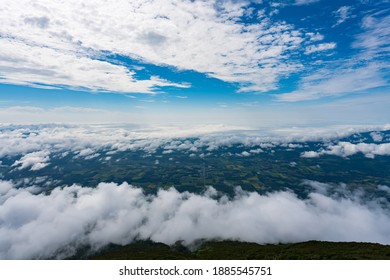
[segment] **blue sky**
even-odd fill
[[[245,126],[280,125],[379,124],[389,123],[389,72],[390,8],[389,1],[356,0],[352,1],[299,0],[283,1],[102,1],[2,1],[0,35],[0,123],[58,122],[199,123],[225,123]]]

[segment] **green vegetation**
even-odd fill
[[[250,259],[259,260],[263,259],[274,260],[357,260],[361,259],[368,260],[386,260],[390,259],[390,246],[370,243],[344,242],[328,242],[314,241],[292,244],[280,244],[276,245],[272,244],[262,245],[252,243],[233,241],[210,241],[202,243],[193,251],[191,251],[179,243],[169,246],[162,243],[155,243],[151,241],[139,241],[125,246],[111,245],[95,255],[89,257],[90,259],[113,260],[129,259],[148,260],[156,259],[160,260],[167,259],[189,259],[212,260]]]
[[[239,155],[248,148],[238,145],[223,148],[214,151],[203,158],[199,155],[208,151],[202,149],[194,156],[190,156],[190,151],[174,151],[167,155],[163,153],[163,149],[158,149],[153,155],[141,150],[135,151],[123,151],[110,155],[110,160],[105,160],[107,151],[99,151],[101,156],[87,160],[75,157],[71,153],[64,158],[52,156],[50,165],[38,171],[32,171],[25,169],[11,172],[11,164],[19,158],[2,159],[4,164],[0,169],[1,179],[18,181],[23,178],[47,178],[50,182],[49,187],[77,184],[94,187],[101,182],[129,183],[142,188],[149,193],[154,193],[160,188],[165,189],[173,186],[179,191],[189,191],[197,194],[205,190],[205,186],[212,186],[216,189],[226,194],[232,195],[236,186],[241,186],[244,190],[262,193],[290,189],[300,196],[305,196],[308,192],[307,186],[301,184],[303,180],[311,180],[329,183],[334,183],[336,188],[339,183],[344,182],[350,189],[363,188],[370,195],[381,197],[387,195],[377,189],[378,184],[390,186],[390,158],[386,156],[377,156],[373,159],[367,158],[360,154],[344,158],[336,156],[322,156],[318,158],[303,158],[299,156],[302,152],[311,148],[305,148],[287,149],[283,147],[274,147],[259,154],[252,154],[248,156]],[[313,150],[316,144],[311,143]]]

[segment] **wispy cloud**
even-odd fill
[[[381,58],[389,58],[390,48],[389,44],[390,36],[390,15],[375,14],[373,15],[368,15],[364,17],[361,24],[363,28],[363,32],[358,35],[356,39],[353,43],[353,47],[361,50],[365,55],[364,59]]]
[[[341,24],[351,17],[352,7],[348,6],[342,6],[336,11],[334,13],[336,17],[337,21],[332,27],[333,27],[337,26]]]
[[[356,93],[361,93],[371,89],[387,85],[387,82],[381,71],[383,65],[379,64],[369,64],[369,65],[355,69],[348,67],[341,66],[340,68],[336,68],[324,69],[313,74],[307,76],[303,78],[299,89],[295,91],[277,95],[277,99],[280,101],[293,102],[307,100],[313,100],[325,97],[335,97],[347,94]]]
[[[114,6],[102,1],[95,1],[93,5],[74,1],[60,2],[44,0],[40,5],[34,5],[29,1],[6,1],[3,5],[8,8],[1,11],[2,23],[0,28],[1,38],[1,54],[0,72],[2,76],[0,82],[33,86],[43,86],[66,87],[101,91],[154,93],[158,87],[189,87],[189,83],[176,83],[160,78],[150,78],[140,79],[135,76],[138,67],[126,67],[105,59],[103,53],[111,53],[157,65],[174,67],[181,70],[193,70],[224,81],[240,84],[240,91],[265,91],[277,88],[279,79],[299,70],[300,64],[291,59],[306,38],[301,31],[282,21],[272,21],[265,16],[257,23],[244,24],[240,19],[247,14],[248,1],[163,1],[116,1]],[[315,1],[297,1],[298,5]],[[29,10],[28,16],[20,11]]]
[[[293,102],[307,100],[314,100],[326,97],[333,97],[357,93],[366,93],[371,90],[381,87],[387,87],[389,79],[386,74],[390,66],[383,62],[388,59],[389,49],[388,43],[390,38],[390,28],[388,27],[390,22],[390,16],[385,16],[381,13],[377,14],[369,15],[363,18],[362,23],[363,31],[356,35],[352,45],[359,52],[353,56],[324,63],[319,70],[314,70],[309,74],[302,78],[297,90],[290,92],[278,95],[277,100],[282,101]],[[336,45],[324,43],[316,46],[308,46],[305,51],[308,54],[318,51],[333,49]]]
[[[316,45],[313,45],[306,47],[305,54],[310,54],[312,53],[325,51],[335,49],[336,47],[336,43],[332,43],[334,42],[330,43],[324,43]]]
[[[295,5],[305,5],[315,3],[321,1],[319,0],[295,0]]]

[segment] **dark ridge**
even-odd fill
[[[310,241],[301,243],[287,244],[271,244],[261,245],[256,243],[252,243],[235,241],[208,241],[201,244],[195,251],[191,251],[179,242],[171,246],[161,243],[157,243],[150,241],[138,241],[131,244],[123,246],[117,245],[110,245],[94,255],[88,257],[89,259],[102,260],[150,260],[179,259],[183,260],[187,259],[196,260],[265,260],[386,260],[390,259],[390,245],[384,245],[373,243],[347,242],[336,242]]]

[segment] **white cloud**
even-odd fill
[[[390,37],[390,16],[384,16],[383,13],[374,13],[364,17],[362,21],[362,33],[355,35],[351,45],[359,52],[350,57],[326,62],[318,60],[318,64],[322,66],[317,68],[318,65],[313,68],[306,77],[303,77],[296,90],[283,94],[277,95],[277,99],[281,101],[294,102],[306,100],[314,100],[326,97],[335,97],[355,93],[366,93],[380,87],[388,86],[388,77],[386,74],[389,68],[388,64],[384,63],[388,58],[390,51],[388,44]],[[306,53],[311,53],[317,50],[332,48],[332,45],[322,44],[306,47]]]
[[[32,165],[27,163],[34,160],[42,162],[48,155],[46,151],[58,152],[59,151],[71,151],[80,156],[89,156],[95,154],[98,149],[131,150],[144,149],[150,151],[154,150],[162,145],[176,137],[190,137],[218,133],[222,133],[226,131],[238,131],[247,128],[243,127],[231,127],[222,125],[186,126],[172,126],[137,128],[130,126],[109,126],[105,125],[85,126],[48,125],[24,126],[0,125],[1,130],[0,139],[0,157],[20,155],[25,155],[22,159],[18,160],[15,165],[23,165],[24,168]],[[182,143],[175,143],[178,146]]]
[[[277,95],[276,97],[279,101],[292,102],[307,100],[313,100],[325,97],[335,97],[348,94],[365,92],[365,91],[387,85],[387,82],[382,71],[384,65],[375,63],[373,63],[355,68],[351,68],[345,65],[339,68],[327,69],[326,68],[309,75],[302,79],[301,84],[299,89],[292,92]],[[348,63],[345,60],[344,63]]]
[[[307,32],[306,35],[310,37],[310,41],[320,41],[324,39],[324,36],[323,35],[319,33]]]
[[[5,181],[0,181],[0,195],[4,195],[8,193],[8,191],[9,191],[13,188],[13,184],[11,182]]]
[[[373,158],[378,155],[390,155],[390,143],[377,144],[373,144],[361,143],[355,144],[347,142],[340,142],[334,145],[327,145],[326,149],[322,149],[317,152],[313,151],[309,151],[302,153],[301,157],[311,158],[316,157],[323,155],[334,155],[342,157],[346,157],[360,153],[364,154],[367,158]]]
[[[306,151],[302,153],[301,156],[301,157],[306,158],[315,158],[320,156],[321,155],[317,152],[313,151]]]
[[[296,142],[316,141],[325,142],[333,141],[361,132],[390,130],[390,125],[376,126],[342,126],[320,127],[292,127],[281,129],[268,128],[260,130],[248,127],[241,127],[218,125],[190,126],[186,125],[178,126],[168,126],[140,127],[132,125],[71,125],[0,125],[0,158],[11,156],[22,156],[14,165],[20,167],[31,167],[36,161],[46,165],[49,160],[49,153],[56,154],[71,153],[77,157],[96,157],[104,151],[112,153],[129,150],[130,151],[142,150],[149,153],[154,152],[158,149],[188,151],[193,152],[201,149],[216,150],[222,147],[227,147],[237,144],[248,147],[249,153],[256,154],[260,153],[264,150],[279,145],[288,149],[301,148]],[[376,153],[384,148],[372,146],[372,152]]]
[[[179,1],[171,0],[147,1],[95,1],[91,3],[83,3],[74,0],[65,2],[44,0],[37,4],[26,0],[16,1],[6,0],[1,11],[2,24],[0,28],[2,46],[0,72],[3,77],[2,82],[7,83],[41,86],[51,85],[59,87],[84,88],[91,90],[125,92],[154,92],[156,87],[170,86],[179,87],[189,87],[186,83],[180,84],[153,77],[145,80],[137,80],[134,74],[138,69],[130,70],[112,61],[104,61],[104,53],[117,54],[144,62],[165,66],[172,66],[181,70],[194,70],[225,81],[239,83],[242,91],[265,91],[277,88],[279,79],[299,70],[301,65],[291,58],[305,39],[303,34],[292,26],[282,22],[273,22],[268,18],[264,18],[259,22],[251,24],[243,24],[240,19],[247,11],[249,2],[241,1]],[[298,5],[314,1],[298,1]]]
[[[321,52],[334,49],[335,47],[336,49],[336,43],[321,43],[323,44],[314,45],[306,47],[305,54],[309,54],[319,52]]]
[[[14,167],[21,168],[31,167],[34,162],[47,163],[45,155],[53,157],[63,154],[67,157],[69,153],[77,157],[96,157],[106,152],[115,153],[121,151],[144,151],[148,153],[153,152],[160,148],[176,151],[199,151],[203,149],[216,150],[222,147],[230,147],[234,145],[241,145],[245,147],[245,151],[254,154],[260,153],[267,149],[278,146],[288,149],[303,148],[304,146],[298,143],[309,141],[317,141],[325,143],[331,142],[335,143],[339,139],[363,132],[371,132],[370,136],[378,141],[388,142],[387,133],[381,131],[390,130],[389,125],[324,126],[316,127],[287,127],[282,129],[268,128],[257,129],[253,127],[244,127],[217,125],[190,126],[186,125],[166,126],[112,125],[70,125],[48,124],[46,125],[0,125],[0,160],[6,157],[17,157]],[[357,152],[361,150],[371,157],[370,152],[374,154],[386,154],[386,145],[375,147],[374,143],[370,149],[359,145]],[[311,151],[304,156],[311,155],[316,156],[318,152]],[[343,103],[341,107],[349,105]],[[367,138],[360,140],[367,142]]]
[[[319,0],[295,0],[295,5],[305,5],[315,3],[321,1]]]
[[[146,196],[142,191],[127,184],[101,183],[95,188],[75,186],[54,189],[49,195],[34,194],[34,188],[26,189],[9,189],[0,196],[0,237],[2,241],[0,248],[0,259],[63,258],[74,253],[79,246],[90,245],[94,250],[110,243],[125,245],[136,239],[149,239],[170,244],[182,239],[186,245],[200,239],[228,239],[261,243],[298,242],[310,240],[377,242],[390,245],[390,212],[375,201],[365,202],[360,200],[357,195],[346,198],[331,196],[317,192],[310,193],[307,199],[300,199],[291,192],[277,192],[264,195],[239,191],[231,201],[225,197],[215,198],[216,190],[210,190],[202,195],[186,193],[180,193],[173,189],[159,191],[156,195]]]
[[[257,154],[264,152],[262,149],[258,148],[257,149],[253,149],[249,151],[250,153]]]
[[[6,59],[2,59],[0,63],[0,72],[2,75],[1,83],[7,83],[37,87],[42,87],[42,85],[50,85],[54,87],[61,87],[65,85],[72,88],[79,89],[87,89],[95,91],[136,92],[151,93],[154,87],[161,86],[165,86],[188,87],[185,85],[172,83],[157,77],[152,77],[148,80],[137,80],[133,77],[134,73],[122,66],[94,59],[88,54],[83,52],[53,49],[45,46],[41,46],[7,38],[1,38],[0,43],[2,47],[0,50],[0,57],[6,57]]]
[[[390,195],[390,187],[389,187],[385,185],[378,185],[377,187],[378,189],[387,193]]]
[[[379,132],[371,132],[370,135],[375,142],[381,142],[383,139],[383,134]]]
[[[349,18],[351,17],[351,13],[352,9],[350,6],[342,6],[336,11],[334,13],[337,19],[337,22],[332,26],[334,27],[339,25],[344,22]]]
[[[353,43],[353,47],[360,49],[363,51],[365,59],[369,59],[381,57],[384,58],[389,56],[390,47],[388,43],[390,39],[390,16],[367,15],[363,18],[362,23],[363,32],[357,36],[356,40]]]
[[[31,171],[36,171],[41,169],[45,167],[49,164],[48,162],[50,159],[49,154],[50,156],[50,152],[46,151],[38,151],[36,152],[32,152],[27,154],[23,156],[12,164],[12,167],[16,167],[21,170],[21,169],[30,168]]]

